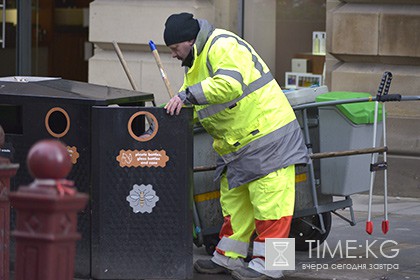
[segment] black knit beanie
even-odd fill
[[[199,25],[197,20],[193,18],[192,14],[183,12],[185,13],[175,14],[169,16],[165,24],[164,36],[164,40],[167,46],[190,40],[195,39],[199,31]]]

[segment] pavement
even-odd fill
[[[373,232],[370,236],[365,231],[368,203],[368,196],[363,194],[352,195],[356,223],[353,227],[346,221],[337,216],[333,215],[332,227],[326,241],[317,248],[313,249],[309,252],[295,252],[295,270],[284,271],[285,280],[311,279],[334,280],[348,280],[352,279],[365,280],[385,280],[420,279],[420,198],[412,198],[388,197],[388,218],[390,225],[387,235],[382,233],[381,226],[383,218],[383,196],[373,196],[372,217],[374,228]],[[193,280],[216,280],[233,279],[228,275],[202,275],[194,273]],[[203,247],[199,248],[194,247],[194,260],[210,258]],[[339,212],[350,218],[348,209]]]
[[[420,280],[420,198],[411,198],[389,197],[388,202],[388,207],[390,227],[389,231],[385,236],[380,229],[383,218],[383,198],[379,196],[373,196],[372,219],[375,228],[371,236],[364,231],[367,217],[368,195],[352,195],[356,225],[352,226],[346,221],[334,215],[330,232],[325,242],[318,247],[306,252],[295,251],[295,270],[284,271],[285,276],[284,280],[306,280],[310,279],[329,280],[348,280],[352,279],[365,280]],[[230,275],[207,275],[194,273],[193,280],[225,280],[232,279]],[[193,244],[193,260],[212,258],[206,252],[204,247],[197,248]],[[346,208],[339,213],[349,218],[349,212]],[[12,272],[11,280],[15,279]]]

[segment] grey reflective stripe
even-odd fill
[[[211,77],[215,76],[214,75],[212,66],[208,57],[207,55],[207,62],[206,62],[210,78]]]
[[[265,73],[258,79],[249,84],[244,90],[244,94],[247,95],[259,89],[267,84],[273,80],[274,78],[270,72],[266,73]]]
[[[198,83],[189,87],[188,88],[188,89],[191,95],[194,97],[197,104],[208,104],[208,102],[206,96],[205,97],[201,84],[202,83]]]
[[[258,58],[252,51],[250,47],[246,42],[235,36],[227,34],[221,34],[214,37],[211,42],[208,52],[210,52],[211,48],[219,38],[234,38],[241,45],[247,48],[247,50],[251,53],[254,64],[256,69],[260,72],[261,76],[260,78],[254,81],[247,86],[243,82],[243,78],[240,72],[224,69],[219,69],[214,73],[208,54],[206,63],[210,77],[213,77],[218,74],[226,75],[233,78],[241,83],[243,92],[241,96],[236,99],[226,103],[220,104],[216,104],[203,109],[197,112],[199,119],[202,119],[208,117],[226,109],[238,102],[249,94],[257,90],[267,84],[274,79],[270,72],[266,73],[263,72],[263,67]],[[201,104],[208,104],[206,103],[198,103]]]
[[[211,259],[213,262],[230,270],[232,270],[232,271],[241,267],[246,267],[246,265],[244,262],[244,258],[233,258],[225,256],[221,254],[216,251],[214,251],[213,256]]]
[[[311,161],[308,155],[308,150],[304,142],[301,129],[299,128],[268,144],[258,149],[243,150],[243,153],[237,157],[237,159],[226,164],[226,177],[228,181],[229,189],[234,188],[260,178],[275,171],[288,166],[298,164],[306,164]]]
[[[255,242],[254,240],[253,245],[253,257],[265,257],[265,243],[263,242]]]
[[[241,255],[246,256],[247,256],[248,250],[248,246],[249,246],[248,242],[244,242],[232,239],[226,237],[222,237],[217,246],[217,248],[223,251],[228,252],[234,252]]]
[[[243,90],[245,86],[245,85],[243,81],[243,77],[241,73],[239,71],[224,69],[220,69],[216,71],[215,75],[223,75],[228,76],[234,79],[240,83],[242,87]]]
[[[183,103],[184,103],[187,98],[187,94],[185,90],[178,92],[178,94],[177,94],[179,98],[180,98]]]
[[[253,54],[251,49],[247,43],[238,37],[232,35],[226,34],[222,34],[218,35],[213,38],[209,48],[209,52],[211,48],[216,41],[221,38],[233,38],[237,40],[238,44],[242,45],[242,46],[246,47],[251,54],[252,55],[252,59],[255,65],[255,67],[262,75],[263,73],[263,67],[261,63],[259,61],[257,57]],[[210,62],[209,61],[208,55],[207,58],[207,65],[209,72],[210,76],[213,76],[213,70]]]
[[[261,88],[270,82],[274,79],[270,72],[266,73],[264,73],[261,77],[250,84],[243,89],[243,94],[239,97],[231,101],[225,103],[212,105],[200,110],[197,112],[199,119],[203,119],[207,117],[209,117],[215,114],[228,108],[241,100],[251,93]]]
[[[237,151],[232,153],[221,156],[224,162],[228,163],[238,158],[243,155],[245,151],[248,152],[257,150],[261,148],[274,141],[280,141],[279,139],[283,138],[284,136],[297,129],[300,129],[299,123],[295,119],[293,121],[282,127],[266,135],[251,142]],[[288,149],[290,147],[284,147],[284,149]]]

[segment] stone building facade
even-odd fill
[[[276,7],[278,0],[244,0],[247,8],[241,11],[241,0],[95,0],[90,5],[90,20],[89,39],[95,46],[94,55],[89,61],[89,82],[125,88],[131,87],[112,45],[113,40],[118,43],[123,53],[139,91],[155,93],[157,104],[165,103],[169,98],[148,45],[149,40],[153,40],[156,44],[172,86],[175,91],[181,86],[183,73],[179,62],[171,58],[162,38],[164,23],[168,15],[183,11],[191,12],[197,17],[206,18],[217,26],[241,33],[238,13],[243,12],[247,20],[244,25],[244,38],[253,44],[274,71],[276,67]],[[376,94],[383,71],[390,71],[393,75],[390,93],[399,93],[403,95],[420,95],[420,0],[326,0],[326,30],[327,34],[326,83],[330,90],[360,91]],[[387,103],[388,116],[387,135],[389,149],[388,156],[389,167],[388,180],[391,195],[420,197],[420,116],[419,103],[413,102]],[[378,194],[382,192],[382,175],[379,173],[375,189]],[[293,0],[280,2],[293,4]]]
[[[411,0],[327,0],[327,72],[326,79],[330,90],[346,90],[376,94],[383,73],[388,70],[393,74],[393,78],[390,89],[390,93],[398,93],[404,96],[420,96],[420,1]],[[388,155],[388,184],[391,195],[420,197],[420,102],[392,102],[386,104],[387,114],[387,138],[389,150]],[[379,171],[375,186],[375,192],[382,193],[383,175]]]

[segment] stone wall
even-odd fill
[[[326,81],[330,90],[360,91],[375,94],[384,71],[391,71],[394,76],[389,93],[399,93],[405,96],[420,94],[420,0],[326,0],[327,6],[327,68]],[[179,62],[171,58],[162,38],[164,23],[169,14],[184,11],[192,12],[196,17],[206,18],[217,26],[238,32],[238,0],[94,0],[90,6],[90,42],[95,44],[94,56],[89,60],[89,82],[93,83],[130,89],[131,87],[112,45],[112,41],[118,42],[139,91],[154,93],[157,104],[165,103],[169,98],[165,87],[148,46],[149,40],[153,40],[156,44],[172,86],[175,92],[181,86],[183,73]],[[418,136],[420,129],[420,117],[419,102],[386,103],[388,114],[387,136],[389,149],[389,165],[388,184],[392,195],[420,197],[420,140]],[[271,24],[276,24],[274,11],[276,0],[246,0],[244,36],[252,44],[273,70],[277,67],[270,64],[275,62],[276,31]],[[374,192],[380,193],[383,185],[382,174],[378,173]],[[262,9],[272,9],[266,13]]]
[[[164,22],[171,13],[188,12],[193,13],[196,18],[203,18],[208,20],[216,27],[226,29],[240,34],[238,21],[241,1],[235,0],[95,0],[90,5],[90,18],[89,41],[95,44],[94,56],[89,60],[89,73],[88,82],[93,83],[130,89],[132,88],[114,50],[112,42],[116,40],[122,52],[139,91],[153,93],[158,105],[167,102],[169,96],[162,80],[154,59],[149,50],[148,41],[153,40],[156,45],[174,92],[179,89],[183,81],[183,70],[179,61],[171,58],[169,50],[165,45],[163,39]],[[275,6],[276,0],[247,0],[246,9],[242,8],[248,20],[244,27],[244,38],[251,43],[268,64],[270,68],[275,69],[275,22]]]
[[[169,50],[165,45],[163,39],[164,22],[171,13],[190,12],[197,18],[205,18],[216,26],[237,32],[238,24],[238,0],[232,0],[228,1],[224,0],[95,0],[90,5],[90,20],[89,41],[95,44],[94,56],[89,60],[89,73],[88,82],[93,83],[130,89],[132,88],[113,47],[112,41],[117,42],[122,52],[135,83],[139,91],[153,93],[157,104],[163,104],[170,99],[148,45],[151,39],[156,45],[166,72],[169,78],[173,91],[177,92],[183,81],[183,70],[179,61],[171,58]]]
[[[183,78],[183,71],[179,62],[171,57],[167,48],[164,43],[163,38],[164,23],[170,14],[184,11],[193,13],[197,17],[208,18],[214,20],[215,16],[215,9],[210,1],[176,0],[169,1],[153,0],[95,0],[90,5],[90,20],[89,41],[95,44],[94,56],[89,61],[89,82],[98,84],[130,89],[132,88],[113,47],[112,41],[117,42],[127,63],[134,81],[139,91],[151,93],[155,95],[156,104],[162,104],[169,100],[169,95],[161,78],[160,73],[148,45],[151,39],[156,45],[171,83],[172,89],[176,92],[182,84]]]
[[[399,93],[405,96],[420,96],[420,1],[386,0],[353,0],[343,1],[327,0],[327,83],[331,91],[343,90],[350,91],[376,93],[383,73],[388,70],[393,74],[393,78],[390,89],[390,93]],[[395,102],[386,104],[388,115],[387,119],[388,163],[388,187],[390,195],[420,197],[420,115],[419,102]],[[375,193],[383,193],[383,174],[379,171],[375,184]]]

